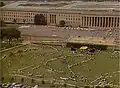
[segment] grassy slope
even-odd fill
[[[60,79],[59,77],[65,77],[72,76],[72,75],[69,71],[67,67],[67,65],[71,65],[75,63],[80,62],[87,59],[91,57],[92,58],[96,58],[93,60],[88,62],[81,65],[75,66],[71,68],[73,72],[79,76],[80,77],[75,79],[77,79],[77,84],[82,85],[90,83],[92,81],[101,75],[101,73],[106,74],[104,73],[109,73],[114,77],[108,78],[107,77],[108,82],[113,81],[114,84],[118,84],[118,73],[113,74],[112,72],[115,72],[119,70],[118,68],[119,64],[119,59],[118,55],[112,55],[112,52],[114,51],[107,51],[109,52],[103,51],[101,52],[91,56],[91,55],[82,56],[76,57],[78,56],[72,56],[74,55],[70,52],[67,51],[70,50],[66,48],[56,47],[61,51],[63,50],[64,55],[73,55],[66,58],[68,63],[69,64],[62,63],[61,61],[62,59],[52,61],[47,64],[47,66],[53,67],[52,68],[60,71],[64,71],[63,73],[59,73],[49,72],[48,71],[44,65],[46,61],[52,59],[56,57],[58,58],[59,54],[53,49],[47,46],[33,46],[30,45],[26,46],[13,50],[2,53],[2,56],[6,55],[6,58],[4,59],[2,59],[2,68],[5,68],[3,69],[2,70],[4,75],[3,76],[7,78],[8,78],[8,74],[12,74],[13,72],[18,70],[19,69],[30,66],[32,67],[28,68],[27,68],[23,70],[22,69],[23,75],[28,76],[28,72],[31,73],[33,73],[33,78],[39,78],[34,76],[39,74],[42,75],[44,74],[45,79],[50,80],[54,78],[61,80]],[[81,76],[87,77],[88,78],[88,82],[81,82],[80,79]],[[13,53],[20,51],[18,50],[22,51],[21,50],[23,51],[12,55],[10,55],[11,51]],[[74,81],[68,80],[67,83],[75,83]],[[16,74],[20,74],[22,73],[18,73]],[[35,68],[36,66],[36,69],[32,69]],[[19,79],[18,77],[17,79]],[[29,79],[28,81],[30,81]],[[94,82],[93,84],[95,84]],[[40,67],[37,67],[38,66]]]

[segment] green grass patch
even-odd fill
[[[14,75],[17,74],[17,76],[15,76],[15,80],[18,82],[19,82],[23,75],[25,79],[25,83],[31,84],[31,78],[32,78],[36,79],[36,83],[41,83],[40,81],[38,82],[38,80],[42,80],[42,79],[50,81],[48,82],[52,81],[54,79],[56,79],[58,81],[56,82],[61,81],[63,82],[63,80],[59,77],[68,78],[68,79],[64,81],[64,82],[77,85],[82,86],[89,84],[94,85],[98,84],[98,81],[91,83],[94,80],[103,75],[107,82],[111,82],[115,85],[118,85],[119,79],[118,81],[119,69],[119,56],[118,52],[114,53],[112,52],[115,52],[111,50],[107,51],[101,51],[91,55],[84,55],[80,52],[73,54],[70,50],[69,48],[64,48],[60,46],[39,45],[25,45],[27,46],[20,47],[9,51],[3,52],[1,54],[2,56],[0,59],[2,63],[2,76],[5,77],[4,83],[10,81],[8,80],[11,76],[10,74]],[[83,78],[87,78],[87,81],[82,80],[82,76]],[[70,79],[70,77],[76,79],[76,81]],[[48,83],[44,84],[47,85],[51,85]],[[94,58],[92,60],[88,60],[92,58]],[[108,78],[106,75],[104,74],[108,74]],[[76,65],[74,64],[78,63],[78,65]],[[71,71],[75,73],[74,74],[72,73],[71,72]],[[2,58],[2,57],[4,57],[6,58]],[[71,67],[71,68],[69,67],[70,65]]]

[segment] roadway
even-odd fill
[[[69,38],[71,36],[80,36],[85,37],[83,36],[94,37],[107,37],[111,38],[109,37],[115,38],[117,34],[118,36],[119,32],[118,30],[114,30],[110,32],[111,31],[105,30],[82,30],[75,28],[77,29],[68,29],[67,27],[67,29],[64,27],[47,26],[42,26],[30,25],[30,27],[20,28],[18,29],[21,31],[21,35],[25,35],[38,36],[49,36],[47,37],[51,36],[49,37],[53,36],[56,37]]]

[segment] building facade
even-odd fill
[[[1,12],[0,16],[1,20],[3,20],[8,23],[15,23],[13,22],[19,23],[34,24],[34,19],[36,14],[42,14],[45,18],[47,22],[47,25],[59,25],[60,21],[63,20],[65,21],[65,25],[68,26],[78,27],[89,28],[119,28],[120,22],[120,18],[119,14],[120,10],[119,11],[120,6],[119,5],[120,3],[118,2],[81,2],[82,1],[76,2],[78,1],[70,2],[38,2],[40,3],[32,2],[28,2],[21,1],[17,2],[7,5],[3,7],[1,7]],[[60,4],[62,5],[59,5]]]

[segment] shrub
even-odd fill
[[[24,78],[21,78],[21,82],[24,82]]]
[[[4,77],[1,77],[1,81],[4,81]]]
[[[67,84],[65,83],[62,85],[65,87],[67,87]]]
[[[113,88],[111,87],[107,85],[107,86],[102,87],[104,88]]]
[[[45,81],[44,80],[40,81],[43,83],[41,84],[45,84]]]
[[[31,83],[34,83],[34,79],[31,79]]]
[[[84,86],[84,88],[90,88],[90,86]]]
[[[101,86],[97,86],[94,88],[101,88]]]

